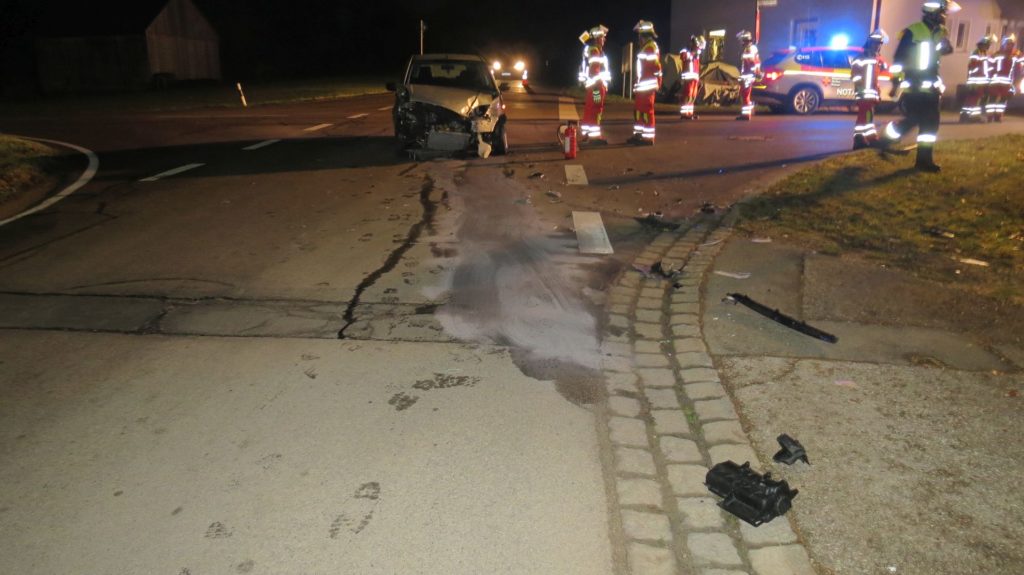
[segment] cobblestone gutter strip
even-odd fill
[[[741,425],[734,405],[720,381],[702,336],[700,321],[700,287],[706,273],[731,231],[711,219],[699,222],[684,232],[661,233],[633,263],[649,266],[659,261],[682,271],[675,290],[669,280],[642,277],[635,271],[626,272],[610,291],[606,329],[602,347],[608,391],[607,428],[613,453],[614,483],[630,575],[815,575],[808,556],[785,516],[755,529],[720,510],[703,482],[709,467],[724,460],[747,461],[760,471],[761,465]]]

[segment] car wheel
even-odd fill
[[[798,88],[791,93],[789,105],[791,111],[797,114],[804,115],[810,114],[816,111],[820,105],[821,100],[821,96],[817,89],[808,86],[804,86]]]
[[[507,122],[503,119],[496,127],[491,137],[492,149],[492,153],[496,155],[506,155],[509,151],[508,137],[506,127]]]

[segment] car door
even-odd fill
[[[858,56],[856,51],[844,49],[840,50],[829,50],[823,51],[823,66],[831,72],[830,80],[825,89],[826,93],[825,98],[832,100],[853,100],[855,92],[851,72],[851,61]]]

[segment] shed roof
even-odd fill
[[[45,37],[76,37],[142,34],[171,0],[133,0],[129,2],[106,0],[85,0],[78,2],[63,2],[52,0],[44,0],[39,7],[38,35]]]

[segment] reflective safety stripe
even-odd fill
[[[931,51],[931,44],[927,41],[920,42],[918,64],[919,70],[927,70],[930,65]]]
[[[893,64],[890,68],[890,72],[893,74],[898,74],[902,72],[904,67],[900,64]]]
[[[894,140],[899,139],[901,135],[896,128],[894,121],[887,124],[885,131],[885,135],[889,138]]]
[[[937,139],[937,136],[933,134],[919,134],[917,137],[917,141],[920,145],[922,143],[927,144],[935,143]]]

